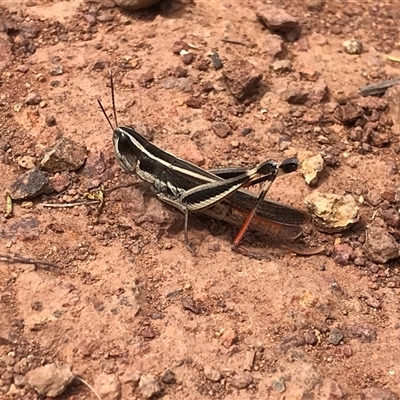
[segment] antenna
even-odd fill
[[[107,114],[100,100],[97,100],[98,103],[104,115],[110,126],[113,131],[115,130],[113,129],[115,129],[110,120],[110,119]]]
[[[111,69],[109,72],[110,79],[111,93],[112,101],[113,115],[116,126],[117,128],[118,126],[116,111],[115,100],[114,85],[112,71]]]
[[[112,104],[114,123],[115,121],[115,128],[113,125],[110,119],[105,110],[105,109],[100,100],[96,99],[104,115],[112,130],[114,131],[118,126],[116,111],[115,100],[114,89],[114,85],[112,71],[111,69],[109,72],[111,91]]]

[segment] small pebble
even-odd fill
[[[231,129],[229,125],[227,123],[223,122],[216,122],[212,124],[211,128],[216,135],[221,138],[225,138],[231,133]]]
[[[203,59],[199,59],[201,60],[198,60],[193,64],[196,69],[200,71],[208,71],[209,65],[209,60]]]
[[[247,352],[246,350],[245,364],[243,369],[246,370],[250,371],[252,370],[256,354],[256,351],[254,350],[248,350]]]
[[[215,70],[218,70],[222,68],[223,66],[223,64],[220,58],[218,53],[217,52],[213,52],[215,53],[212,53],[211,58],[212,63]]]
[[[55,143],[55,144],[51,150],[45,153],[41,163],[43,169],[52,173],[66,171],[74,171],[82,167],[87,157],[87,148],[80,142],[75,142],[70,139],[64,137]]]
[[[189,310],[195,314],[197,315],[201,313],[201,309],[197,306],[193,299],[192,299],[188,297],[183,297],[182,300],[182,305],[184,309]]]
[[[46,115],[45,120],[47,126],[51,127],[56,125],[56,120],[54,116],[55,115]]]
[[[25,386],[26,384],[26,380],[24,375],[17,374],[13,376],[14,382],[14,383],[17,388],[21,388]]]
[[[236,343],[237,339],[238,339],[237,336],[236,332],[233,329],[229,328],[225,330],[224,331],[220,338],[221,343],[224,347],[229,348]]]
[[[301,171],[307,184],[311,186],[316,184],[320,175],[324,168],[324,161],[321,155],[319,153],[314,156],[308,158],[304,160],[301,167]]]
[[[221,379],[221,375],[219,371],[210,366],[205,366],[204,369],[204,374],[207,379],[213,382],[217,382]]]
[[[148,375],[144,375],[140,378],[138,387],[141,394],[145,399],[148,399],[161,393],[161,389],[160,385],[156,376],[151,374],[146,374]]]
[[[172,384],[176,382],[175,374],[171,371],[170,370],[166,370],[161,376],[160,378],[163,383],[168,384]]]
[[[35,167],[35,163],[36,161],[34,157],[30,156],[22,156],[18,161],[18,165],[25,169],[34,169]]]
[[[29,71],[29,67],[26,65],[18,65],[15,69],[15,71],[23,73],[27,73]]]
[[[365,252],[368,258],[372,261],[378,263],[385,263],[390,260],[398,257],[400,253],[400,249],[398,244],[393,236],[384,228],[372,226],[368,228],[365,242],[364,246]]]
[[[214,87],[211,82],[207,81],[202,84],[202,90],[204,93],[208,93],[214,90]]]
[[[146,339],[154,339],[157,335],[154,329],[150,326],[145,326],[141,331],[141,336]]]
[[[342,46],[344,50],[347,54],[355,55],[360,54],[363,52],[363,45],[361,41],[354,39],[350,39],[352,40],[347,40],[343,42]]]
[[[370,307],[377,309],[380,308],[380,304],[379,300],[378,300],[371,296],[367,296],[365,300],[366,304]]]
[[[283,72],[290,72],[292,68],[292,65],[290,60],[276,60],[272,65],[272,69],[276,72],[282,73]]]
[[[103,23],[112,22],[114,19],[114,15],[113,15],[111,10],[100,10],[100,14],[96,17],[98,19],[96,20]]]
[[[177,66],[174,72],[174,77],[178,78],[182,78],[187,77],[188,73],[188,71],[187,69],[180,66]],[[203,85],[204,87],[204,82]]]
[[[63,172],[61,173],[57,173],[50,177],[50,183],[52,188],[58,193],[64,192],[66,190],[70,187],[71,183],[71,178],[69,173],[67,172]]]
[[[272,384],[273,389],[279,393],[284,393],[286,389],[285,383],[281,380],[275,380]]]
[[[40,82],[44,82],[46,81],[46,77],[41,73],[38,73],[36,76],[37,81]]]
[[[109,68],[109,63],[110,62],[106,61],[99,60],[94,63],[93,68],[94,70],[99,71],[103,70],[107,68]]]
[[[242,101],[249,97],[253,96],[263,78],[263,74],[255,66],[245,59],[234,59],[225,64],[222,73],[226,85],[228,90],[237,100]]]
[[[140,379],[140,374],[138,370],[137,370],[132,366],[125,368],[123,375],[119,376],[119,381],[123,384],[127,384],[129,383],[134,385],[135,386],[137,385]]]
[[[292,140],[291,136],[287,135],[283,135],[285,136],[281,136],[278,141],[278,146],[280,151],[284,151],[288,149],[290,146],[292,142]]]
[[[174,54],[179,54],[183,51],[182,50],[188,51],[190,48],[188,44],[186,42],[182,41],[178,41],[174,43],[173,48],[172,50]]]
[[[85,13],[84,18],[88,24],[92,26],[95,25],[96,21],[96,16],[91,14],[86,14]]]
[[[120,398],[121,390],[121,384],[116,375],[104,373],[99,373],[96,377],[94,384],[96,391],[98,392],[102,399],[113,400],[117,400]]]
[[[62,393],[73,380],[74,376],[69,365],[65,364],[63,365],[52,363],[54,364],[49,364],[33,369],[27,373],[26,378],[29,385],[37,391],[40,395],[52,397],[56,397]]]
[[[344,244],[336,244],[334,247],[333,256],[334,260],[340,265],[344,266],[348,265],[350,260],[354,258],[354,254],[353,250],[350,245]]]
[[[238,389],[243,389],[249,386],[253,381],[253,377],[249,372],[245,371],[246,372],[241,372],[235,375],[232,379],[232,386],[233,386]]]
[[[50,75],[54,76],[58,76],[63,74],[63,69],[61,65],[58,65],[56,66],[50,70]]]
[[[191,97],[187,99],[186,102],[185,102],[187,106],[191,108],[200,109],[202,105],[202,101],[201,98],[197,97]]]
[[[38,105],[42,100],[41,96],[39,94],[32,92],[27,95],[25,99],[25,104],[30,105]]]
[[[182,60],[185,65],[190,65],[195,59],[195,54],[191,53],[187,53],[183,55],[182,56]]]
[[[305,335],[305,340],[307,344],[314,346],[318,343],[318,339],[314,332],[312,331],[307,331]]]
[[[246,136],[250,134],[253,131],[252,127],[246,127],[241,131],[241,135],[244,136]]]
[[[329,336],[328,341],[332,344],[336,346],[340,344],[340,343],[343,339],[343,334],[341,330],[337,328],[333,328],[330,333]]]
[[[33,202],[31,201],[24,201],[23,203],[22,201],[21,207],[25,209],[29,209],[33,208]]]

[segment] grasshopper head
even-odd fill
[[[113,138],[114,152],[117,160],[123,169],[127,172],[135,172],[140,151],[135,144],[135,136],[139,134],[131,128],[126,126],[116,127],[113,133]]]
[[[278,163],[273,160],[267,160],[259,165],[258,167],[257,165],[257,170],[258,174],[263,175],[267,177],[272,177],[273,180],[278,172],[278,167],[279,167]]]

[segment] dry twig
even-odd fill
[[[97,399],[102,400],[102,398],[101,397],[89,383],[79,376],[75,376],[75,380],[76,379],[88,387],[94,394],[97,398]]]
[[[119,189],[121,188],[125,188],[137,186],[143,186],[147,184],[147,182],[137,181],[138,182],[134,182],[118,185],[110,188],[104,189],[104,192],[108,193]]]
[[[361,95],[365,97],[365,96],[380,95],[386,92],[387,89],[393,86],[400,84],[400,78],[389,80],[388,80],[364,86],[359,88]]]
[[[38,260],[29,258],[25,258],[17,255],[11,256],[13,255],[4,254],[0,253],[0,260],[10,262],[26,264],[39,265],[47,266],[49,267],[58,268],[58,265],[54,263],[48,261],[42,260]]]
[[[223,42],[233,44],[241,45],[247,47],[248,47],[250,46],[246,43],[240,41],[228,39],[226,38],[220,40]]]
[[[92,201],[87,201],[71,203],[56,204],[44,203],[40,204],[44,207],[53,208],[68,208],[76,206],[100,204],[102,202],[99,200],[94,200]]]

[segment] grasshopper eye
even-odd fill
[[[123,133],[119,132],[114,133],[115,139],[115,144],[119,153],[123,155],[125,155],[131,153],[132,145],[131,141],[128,136]]]
[[[269,160],[263,163],[258,166],[258,172],[264,175],[272,175],[276,174],[277,168],[277,164],[276,162],[272,160]]]

